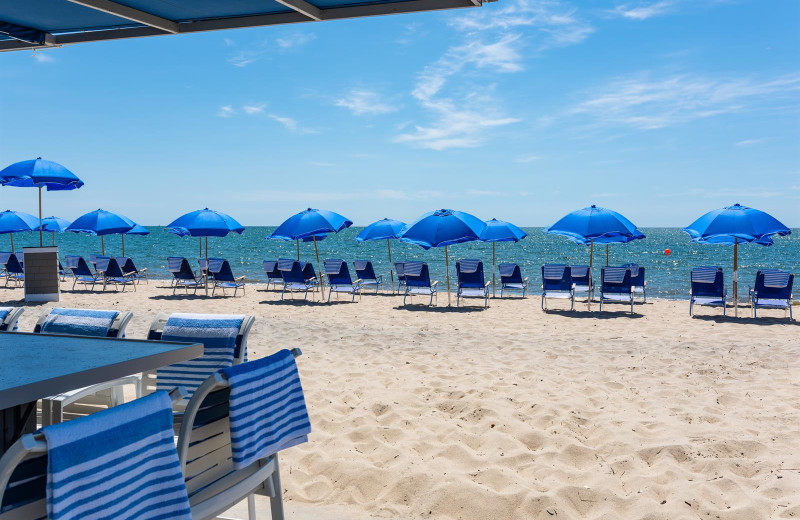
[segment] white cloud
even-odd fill
[[[50,55],[46,53],[38,51],[34,51],[33,58],[38,63],[51,63],[56,60]]]
[[[308,161],[308,164],[313,166],[322,167],[330,167],[335,165],[332,163],[320,161]]]
[[[275,43],[281,48],[286,49],[306,45],[315,39],[315,35],[312,33],[293,33],[283,37],[276,38]]]
[[[366,90],[357,89],[351,91],[345,96],[335,101],[335,105],[349,109],[354,115],[378,115],[390,113],[398,110],[398,106],[383,101],[377,93]]]
[[[227,59],[229,63],[237,67],[245,67],[270,55],[271,54],[287,52],[294,48],[301,47],[316,39],[314,33],[291,33],[284,36],[273,39],[272,38],[262,39],[240,47],[236,45],[237,51]],[[235,42],[226,39],[225,41],[227,46],[235,46]]]
[[[302,134],[315,134],[320,132],[312,129],[301,127],[296,120],[290,117],[275,115],[277,114],[269,114],[269,117],[282,125],[289,131],[293,133]]]
[[[420,22],[405,24],[402,34],[394,42],[401,45],[407,45],[418,41],[428,33],[421,30],[423,26]]]
[[[761,138],[758,139],[751,139],[739,141],[735,143],[735,146],[740,147],[747,147],[762,143],[767,139]]]
[[[524,155],[526,156],[521,156],[517,158],[515,162],[520,163],[529,163],[537,161],[541,159],[541,157],[536,155]]]
[[[569,114],[586,116],[605,126],[627,126],[647,130],[682,124],[695,120],[740,111],[800,90],[800,74],[764,81],[755,81],[749,78],[712,78],[688,74],[658,77],[646,73],[614,78],[605,85],[595,87],[585,93],[586,99],[569,110]]]
[[[217,114],[220,117],[229,118],[236,114],[235,109],[230,105],[224,105],[219,107]]]
[[[241,108],[246,114],[250,115],[254,115],[262,113],[267,106],[267,103],[261,103],[257,104],[251,105],[246,105]]]
[[[730,200],[737,199],[733,202],[744,201],[750,198],[778,198],[786,196],[785,190],[771,189],[756,185],[756,186],[733,188],[721,187],[713,189],[696,188],[689,190],[688,194],[694,197],[722,199]]]
[[[676,2],[671,0],[664,0],[655,2],[642,2],[635,4],[625,4],[619,5],[610,12],[615,15],[634,20],[645,20],[649,18],[670,12],[675,6]]]

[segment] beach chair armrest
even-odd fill
[[[486,281],[484,287],[487,288],[491,285],[491,281]]]
[[[523,280],[523,282],[527,283],[529,281],[529,277],[525,277]]]
[[[246,277],[246,275],[242,275],[244,276],[237,277],[234,279],[236,282],[244,280]]]
[[[353,285],[357,285],[361,284],[363,280],[359,278],[353,281]]]
[[[439,281],[434,281],[431,283],[431,287],[434,287],[438,285]]]

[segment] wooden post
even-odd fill
[[[394,293],[394,286],[393,269],[393,265],[392,261],[391,252],[390,240],[388,238],[387,240],[387,246],[390,265],[390,275],[391,281],[392,293]]]
[[[495,250],[496,242],[492,242],[492,246],[493,250],[492,255],[493,261],[493,265],[492,288],[492,297],[495,298],[496,296],[495,285],[496,287],[496,277],[495,273],[496,269],[496,261]]]
[[[300,261],[300,248],[299,244],[300,240],[296,240],[297,250],[297,261]]]
[[[318,273],[320,284],[321,295],[323,302],[325,297],[324,290],[324,278],[320,263],[317,244],[315,235],[313,235],[313,239],[315,252],[318,265]]]
[[[51,232],[51,243],[54,247],[55,243],[54,239],[55,233],[55,231]]]
[[[11,244],[12,253],[14,253],[15,249],[14,251],[13,233],[9,233]]]
[[[607,243],[605,247],[606,251],[606,265],[608,268],[609,264],[609,246]]]
[[[124,233],[121,233],[122,254],[123,258],[125,255],[125,250],[124,237]]]
[[[105,256],[104,249],[104,238],[102,234],[101,236],[101,255]]]
[[[734,305],[735,317],[738,317],[738,239],[739,238],[735,237],[734,247],[733,264],[733,287]]]
[[[42,187],[41,183],[38,183],[38,191],[39,213],[39,225],[40,243],[40,247],[44,246],[43,245],[43,241],[42,220]]]
[[[446,278],[447,282],[448,302],[448,307],[452,306],[451,305],[450,287],[449,270],[449,263],[448,246],[445,246],[446,266]]]
[[[589,293],[587,296],[587,309],[591,311],[591,296],[592,292],[591,290],[591,286],[593,283],[592,277],[593,278],[592,270],[593,264],[593,238],[590,241],[590,259],[589,272],[590,286]]]

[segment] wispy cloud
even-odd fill
[[[318,131],[313,129],[302,127],[299,124],[296,120],[290,117],[285,116],[281,116],[274,114],[269,114],[269,117],[282,125],[289,131],[292,133],[301,134],[314,134],[319,133]]]
[[[236,114],[236,110],[230,105],[224,105],[220,106],[217,113],[218,117],[229,118]]]
[[[33,58],[38,63],[51,63],[56,60],[50,55],[44,52],[38,51],[34,51]]]
[[[667,13],[674,9],[676,2],[671,0],[663,0],[655,2],[641,2],[633,4],[622,4],[615,7],[610,13],[629,19],[636,20],[643,20]]]
[[[541,157],[536,155],[525,155],[516,158],[515,162],[520,163],[531,163],[537,161],[541,159]]]
[[[781,77],[775,79],[757,81],[750,78],[712,78],[688,74],[661,76],[645,73],[615,78],[606,84],[594,87],[585,94],[586,99],[569,110],[568,114],[586,116],[603,126],[626,126],[647,130],[682,124],[695,120],[735,112],[773,102],[783,96],[788,96],[800,90],[800,74]]]
[[[226,45],[236,49],[234,53],[226,60],[232,65],[238,67],[245,67],[255,62],[265,58],[272,54],[288,52],[292,49],[304,46],[314,40],[316,36],[312,33],[298,32],[288,33],[280,37],[263,39],[241,46],[236,44],[233,40],[225,39]]]
[[[757,139],[751,139],[739,141],[735,143],[735,146],[740,147],[748,147],[756,145],[764,142],[767,139],[761,138]]]
[[[259,114],[263,112],[267,106],[267,103],[257,103],[259,104],[245,105],[241,109],[248,115],[254,115]]]
[[[401,45],[407,45],[418,41],[426,35],[428,31],[422,31],[423,23],[415,22],[404,25],[401,35],[394,42]]]
[[[390,113],[398,110],[398,106],[383,100],[380,95],[372,91],[360,89],[356,89],[351,91],[346,95],[336,100],[335,105],[349,109],[354,115],[378,115]]]
[[[280,37],[275,40],[276,44],[281,48],[286,49],[305,45],[314,40],[316,36],[312,33],[298,33],[300,32],[290,34],[284,37]]]
[[[737,188],[730,188],[722,187],[711,189],[698,188],[689,190],[688,195],[694,197],[734,200],[734,202],[745,201],[750,198],[779,198],[787,196],[786,190],[772,189],[761,186],[754,185],[749,187],[745,186]]]

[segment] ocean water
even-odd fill
[[[693,242],[679,228],[641,228],[648,238],[627,244],[609,245],[609,265],[634,262],[646,267],[648,296],[675,299],[688,298],[689,279],[691,266],[718,265],[724,267],[730,294],[732,281],[732,247],[721,245],[701,245]],[[541,228],[524,228],[529,236],[519,243],[497,243],[496,248],[496,262],[514,262],[520,264],[524,276],[530,277],[532,293],[537,293],[541,282],[541,265],[547,263],[588,264],[589,248],[560,237],[543,233]],[[208,239],[208,256],[228,258],[237,277],[243,274],[252,282],[264,282],[262,261],[266,259],[296,258],[296,243],[265,239],[275,227],[248,227],[242,235]],[[143,237],[131,236],[125,238],[125,254],[133,258],[138,268],[147,267],[151,277],[170,278],[166,263],[166,256],[185,256],[195,265],[200,253],[197,238],[178,237],[158,227],[149,227],[151,234]],[[769,247],[747,244],[739,247],[740,298],[746,294],[747,286],[753,284],[758,268],[773,267],[800,273],[800,230],[795,229],[789,237],[775,237],[775,244]],[[359,243],[354,240],[361,228],[353,227],[318,242],[320,259],[341,258],[350,262],[355,259],[372,259],[377,273],[384,273],[388,283],[389,267],[386,241]],[[432,278],[439,280],[443,290],[445,282],[444,248],[425,249],[393,239],[391,245],[393,261],[420,260],[429,263]],[[473,242],[449,247],[451,284],[455,279],[455,261],[462,258],[481,258],[484,262],[487,278],[491,279],[492,244]],[[100,238],[82,234],[64,233],[54,237],[62,258],[67,254],[100,254]],[[106,254],[121,256],[121,241],[118,235],[104,237]],[[15,248],[38,245],[38,234],[14,234]],[[599,267],[606,263],[605,246],[595,246],[594,277],[599,282]],[[300,242],[301,259],[316,263],[313,243]],[[10,250],[9,237],[3,234],[0,238],[0,250]],[[45,244],[50,245],[51,237],[45,234]],[[665,255],[665,249],[671,249],[671,255]]]

